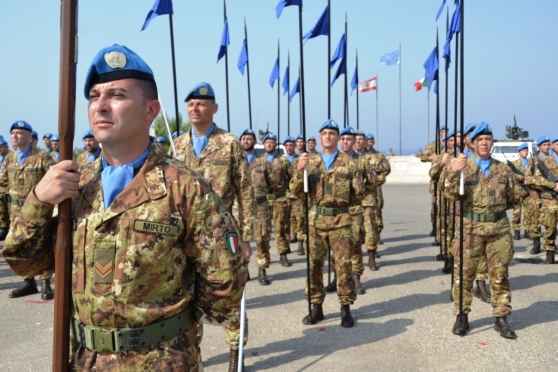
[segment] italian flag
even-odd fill
[[[359,91],[362,92],[367,92],[373,90],[377,90],[377,77],[375,77],[370,79],[369,79],[359,83]]]
[[[421,79],[415,83],[414,82],[415,91],[420,91],[422,88],[427,86],[427,82],[425,78],[423,78]]]

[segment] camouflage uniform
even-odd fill
[[[382,210],[384,205],[384,201],[381,186],[385,181],[386,177],[390,174],[391,168],[389,162],[384,155],[380,152],[372,148],[370,152],[371,155],[376,158],[376,167],[375,171],[380,181],[379,185],[376,189],[376,200],[377,198],[375,214],[379,238],[384,226],[383,223],[383,219]]]
[[[349,206],[359,204],[364,194],[364,187],[361,181],[357,167],[348,155],[339,152],[328,172],[319,153],[309,158],[308,171],[309,200],[312,204],[309,211],[309,220],[310,234],[309,238],[310,272],[310,288],[305,289],[306,298],[310,297],[311,303],[319,305],[323,303],[325,296],[323,281],[323,271],[324,263],[327,253],[327,244],[329,244],[335,258],[335,270],[337,274],[337,291],[340,305],[352,305],[356,298],[355,286],[352,277],[352,269],[351,258],[353,251],[352,217],[349,213]],[[303,170],[296,170],[290,182],[290,189],[296,196],[303,196]]]
[[[289,186],[289,182],[293,173],[293,166],[285,156],[277,155],[271,163],[272,169],[277,186],[275,190],[275,194],[269,194],[268,197],[269,206],[274,224],[277,247],[279,255],[290,253],[290,248],[288,240],[290,217],[290,211],[287,199],[287,190]]]
[[[434,227],[439,223],[436,221],[435,212],[436,206],[441,206],[440,202],[439,204],[440,197],[438,193],[438,200],[436,200],[435,186],[435,182],[432,178],[430,182],[431,204],[431,209],[430,213],[431,221],[432,226]],[[423,152],[417,155],[422,162],[429,162],[432,161],[428,159],[431,155],[436,154],[436,141],[434,141],[428,144]],[[440,144],[439,149],[442,149],[442,146]],[[438,208],[438,213],[440,213],[440,208]],[[440,150],[437,152],[440,153]]]
[[[531,187],[530,195],[524,199],[524,228],[530,232],[531,238],[540,240],[542,235],[540,219],[541,213],[541,199],[538,192],[533,183],[533,178],[539,158],[538,156],[533,156],[528,162],[525,174],[525,184]]]
[[[240,220],[238,221],[241,241],[251,241],[253,237],[253,229],[256,207],[256,201],[254,197],[254,190],[252,186],[251,173],[245,154],[236,136],[215,126],[214,132],[209,136],[207,145],[197,158],[193,148],[191,130],[175,139],[175,145],[178,159],[184,161],[188,167],[200,174],[203,178],[209,182],[217,194],[224,202],[231,213],[235,197],[238,201]],[[232,349],[237,351],[240,335],[240,316],[225,327],[226,339]]]
[[[521,212],[523,207],[524,220],[526,218],[525,213],[525,209],[524,202],[522,199],[520,203],[514,206],[513,210],[512,225],[512,229],[515,231],[521,231]],[[511,162],[519,172],[525,173],[526,169],[527,168],[522,166],[521,157]],[[519,175],[514,173],[516,177],[517,181],[523,183],[525,179],[525,175]],[[525,221],[524,224],[525,226]]]
[[[521,187],[517,183],[511,169],[505,164],[492,158],[487,178],[477,165],[474,156],[468,160],[464,169],[465,179],[465,186],[463,228],[464,233],[463,240],[464,255],[463,272],[463,314],[469,314],[472,300],[472,285],[480,259],[485,254],[488,259],[488,270],[492,294],[491,303],[493,307],[493,313],[497,318],[507,316],[511,310],[511,295],[508,278],[508,265],[512,260],[514,252],[514,247],[510,232],[510,224],[505,210],[519,202],[522,192]],[[451,200],[459,201],[459,186],[460,172],[448,171],[444,181],[444,195]],[[454,309],[454,314],[459,314],[459,275],[456,275],[453,287]],[[460,260],[459,247],[460,237],[457,231],[452,247],[452,252],[458,268]],[[490,219],[495,220],[490,222],[478,221],[482,219]]]
[[[363,225],[365,233],[364,242],[367,252],[376,252],[377,248],[378,231],[377,222],[375,215],[377,187],[385,182],[385,178],[377,175],[376,172],[376,158],[369,153],[366,153],[359,158],[363,160],[363,179],[365,188],[364,197],[361,203],[363,210]]]
[[[154,144],[146,161],[131,182],[114,200],[107,211],[104,206],[101,178],[101,159],[82,168],[79,196],[72,201],[73,228],[72,233],[73,258],[72,269],[72,318],[78,323],[107,330],[142,327],[167,319],[181,313],[185,314],[184,331],[154,344],[123,352],[94,351],[84,347],[73,336],[71,346],[73,355],[70,369],[79,370],[159,371],[168,370],[182,370],[197,371],[202,369],[197,332],[202,319],[206,322],[227,323],[238,311],[247,273],[243,254],[226,243],[226,233],[237,233],[237,227],[226,206],[205,180],[179,162],[164,155]],[[32,275],[53,268],[52,236],[54,229],[50,222],[53,206],[40,203],[32,191],[28,197],[3,253],[13,270],[22,275]]]
[[[303,198],[296,197],[293,193],[287,190],[287,196],[289,205],[290,215],[290,229],[295,232],[297,237],[300,241],[304,241],[305,237],[305,233],[304,229],[305,223],[304,203]],[[299,156],[296,156],[292,164],[295,170],[298,163]]]
[[[45,152],[36,148],[32,148],[29,152],[26,159],[21,166],[19,164],[17,151],[13,151],[6,156],[0,174],[0,189],[3,191],[2,198],[5,202],[0,209],[0,227],[7,228],[16,224],[22,213],[22,206],[25,199],[35,186],[42,178],[47,171],[54,163],[51,157]],[[49,270],[41,272],[39,278],[42,280],[46,280],[52,277],[53,270]],[[22,279],[29,279],[34,276],[25,275]]]
[[[77,157],[76,162],[79,167],[85,166],[85,165],[89,164],[88,158],[89,154],[87,151],[84,151]],[[96,160],[101,154],[101,153],[100,148],[95,158]]]

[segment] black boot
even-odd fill
[[[554,264],[555,262],[555,255],[554,251],[547,250],[546,253],[546,258],[544,262],[546,264]]]
[[[231,349],[230,351],[229,358],[229,367],[228,371],[231,372],[237,372],[238,370],[239,356],[239,350],[235,350]],[[244,362],[244,357],[243,355],[242,366],[242,371],[246,370],[245,369]]]
[[[287,254],[281,254],[280,257],[280,262],[283,267],[290,267],[291,265],[292,264],[288,261]]]
[[[368,256],[369,260],[368,261],[368,265],[369,269],[373,271],[377,271],[378,269],[375,259],[376,255],[375,256],[375,251],[368,251]]]
[[[350,312],[350,305],[342,305],[341,308],[341,326],[347,328],[353,327],[354,325],[354,320]]]
[[[53,299],[54,295],[50,284],[50,279],[44,279],[46,280],[41,280],[42,289],[42,293],[41,298],[44,300],[49,300]]]
[[[301,240],[298,241],[298,246],[297,255],[302,256],[306,255],[305,254],[304,248],[303,245],[303,241]]]
[[[381,256],[379,254],[377,249],[373,252],[375,252],[375,258],[381,258]]]
[[[429,232],[429,236],[434,237],[436,233],[435,224],[433,224],[432,227],[432,229],[430,233]]]
[[[261,285],[269,285],[270,283],[267,277],[265,269],[260,267],[259,270],[258,276],[258,280]]]
[[[322,305],[320,304],[314,304],[311,311],[311,314],[304,317],[302,322],[306,325],[311,325],[316,323],[324,319],[323,311],[322,309]]]
[[[29,295],[38,293],[37,285],[35,279],[33,278],[28,278],[24,280],[24,284],[21,288],[16,289],[9,293],[9,298],[17,298]]]
[[[354,279],[356,293],[360,295],[365,294],[365,290],[362,285],[360,279],[360,275],[358,274],[353,274],[353,281]]]
[[[450,258],[445,258],[444,260],[445,262],[442,271],[443,274],[451,274],[453,269],[454,263],[454,258],[452,257]]]
[[[435,240],[432,244],[432,246],[440,246],[441,244],[436,238]]]
[[[433,260],[434,261],[442,261],[446,260],[444,259],[442,254],[441,253],[437,255],[436,255]]]
[[[539,254],[541,250],[540,249],[540,237],[536,237],[538,238],[533,238],[533,247],[530,251],[530,254]]]
[[[532,239],[532,237],[529,230],[525,230],[524,233],[524,238],[527,239]]]
[[[295,243],[299,241],[298,240],[295,233],[291,232],[290,234],[290,238],[289,242],[291,243]]]
[[[521,239],[520,235],[520,231],[518,230],[514,230],[514,234],[513,239],[515,240],[519,240]]]
[[[465,315],[457,315],[452,331],[453,334],[461,336],[465,335],[469,327],[468,319],[468,315],[464,314]]]
[[[8,228],[0,227],[0,241],[4,241],[8,233]]]
[[[478,298],[480,298],[483,302],[490,303],[490,296],[487,289],[485,280],[476,280],[476,284],[477,286],[475,290],[474,295]]]
[[[377,244],[379,245],[383,245],[384,243],[381,239],[381,237],[379,233],[378,235]]]
[[[497,317],[495,320],[494,328],[500,335],[502,337],[510,339],[515,339],[516,335],[514,331],[508,323],[506,317]]]
[[[330,284],[324,287],[324,291],[328,293],[336,292],[337,290],[337,278],[336,273],[337,272],[333,271],[334,277]]]

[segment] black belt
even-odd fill
[[[106,350],[114,352],[122,352],[130,350],[137,350],[143,347],[151,346],[160,342],[174,337],[185,331],[191,325],[193,312],[189,306],[187,309],[172,317],[142,327],[108,330],[98,327],[88,326],[71,319],[71,328],[74,335],[81,345],[93,351],[100,352]]]
[[[268,194],[267,196],[267,200],[273,200],[281,198],[286,196],[286,190],[285,190],[275,194]]]
[[[314,205],[312,205],[310,210],[322,215],[329,216],[335,216],[349,212],[349,208],[348,206],[336,207],[329,208],[325,207],[321,207]]]
[[[262,203],[267,202],[268,198],[267,196],[264,196],[256,199],[257,204],[264,204]]]
[[[481,222],[496,222],[503,219],[503,218],[507,217],[507,215],[506,210],[495,213],[488,213],[488,214],[469,212],[471,211],[465,211],[463,212],[463,216],[470,219]]]

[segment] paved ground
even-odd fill
[[[250,337],[246,350],[246,366],[249,371],[269,371],[442,370],[448,371],[517,370],[543,371],[558,370],[558,296],[556,288],[558,281],[558,266],[540,265],[542,254],[534,259],[528,252],[528,240],[517,241],[515,258],[510,268],[514,310],[509,322],[518,333],[518,340],[504,340],[492,329],[493,321],[490,305],[475,299],[470,317],[471,330],[465,337],[457,337],[450,332],[454,321],[449,289],[450,276],[441,274],[441,263],[432,261],[439,248],[431,246],[429,219],[428,185],[387,185],[384,191],[386,202],[384,217],[386,227],[382,236],[385,243],[381,248],[380,271],[374,272],[366,270],[362,280],[368,292],[359,297],[352,309],[357,324],[351,329],[340,328],[339,305],[335,294],[327,296],[324,304],[325,320],[314,326],[304,326],[301,321],[308,309],[302,291],[305,281],[305,258],[291,254],[289,258],[294,264],[289,268],[280,267],[274,244],[271,267],[268,272],[273,284],[261,287],[254,279],[248,285],[248,316],[250,320]],[[50,371],[53,303],[41,301],[40,294],[13,300],[7,299],[8,292],[20,284],[20,279],[12,276],[4,261],[0,260],[0,371]],[[208,326],[205,330],[202,352],[206,371],[226,371],[229,351],[220,328]],[[257,267],[251,262],[251,276],[257,277]]]

